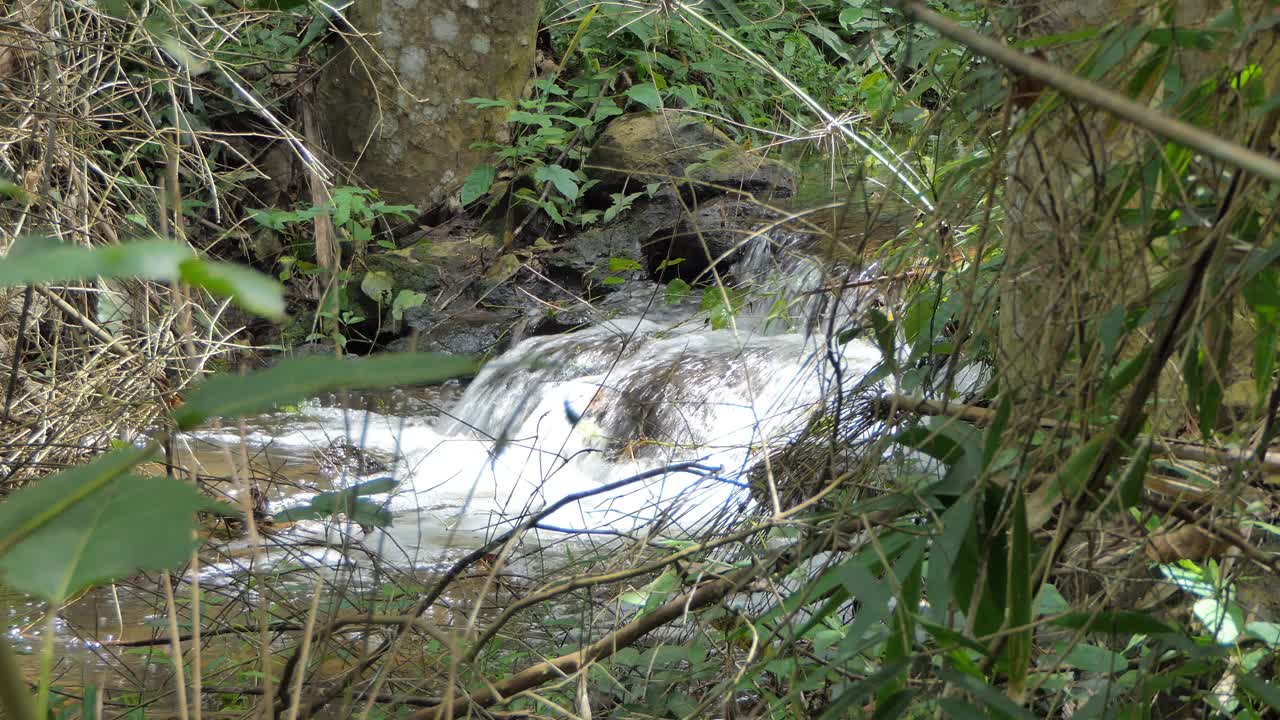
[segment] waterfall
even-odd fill
[[[834,312],[839,326],[859,317],[869,296],[850,293],[835,302],[822,288],[830,282],[819,261],[764,236],[743,251],[732,268],[732,277],[752,294],[728,327],[715,327],[690,308],[608,319],[568,334],[528,337],[487,364],[439,418],[405,417],[307,407],[308,419],[270,436],[275,447],[314,445],[336,436],[396,458],[394,475],[402,484],[388,502],[397,519],[388,535],[416,557],[415,549],[439,548],[453,532],[481,532],[494,525],[513,522],[564,497],[675,463],[694,460],[720,469],[715,474],[659,473],[647,481],[565,506],[544,521],[544,531],[632,532],[659,519],[666,534],[694,533],[705,523],[724,521],[752,503],[746,475],[765,450],[785,444],[833,389],[833,359],[839,363],[844,382],[853,384],[881,360],[878,348],[864,341],[832,344],[821,329]],[[786,313],[777,312],[778,298],[791,301]]]

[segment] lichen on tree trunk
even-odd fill
[[[500,110],[480,110],[465,101],[475,97],[512,99],[519,97],[532,70],[541,3],[536,0],[356,0],[347,15],[363,36],[352,36],[326,69],[318,90],[327,139],[340,159],[353,163],[361,181],[381,191],[385,199],[427,207],[445,199],[486,155],[470,148],[474,143],[501,139],[504,113]]]

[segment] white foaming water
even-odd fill
[[[336,438],[398,459],[391,474],[402,484],[386,501],[397,518],[388,535],[414,559],[445,544],[455,533],[474,534],[490,526],[506,526],[571,494],[596,489],[640,473],[688,460],[721,469],[717,474],[669,472],[564,506],[541,522],[543,529],[630,532],[661,519],[663,535],[681,535],[722,520],[751,503],[746,474],[763,449],[783,444],[821,399],[830,377],[829,361],[817,339],[794,334],[750,337],[697,325],[669,328],[641,319],[622,319],[572,334],[530,338],[484,367],[446,418],[428,419],[310,407],[286,431],[250,437],[251,444],[269,443],[278,449],[323,447]],[[875,347],[855,340],[841,348],[845,382],[855,381],[881,359]],[[347,478],[338,485],[353,484],[364,478]]]
[[[288,431],[255,438],[278,447],[322,448],[335,438],[397,458],[392,475],[402,484],[386,501],[397,518],[388,533],[416,565],[422,552],[453,545],[458,533],[474,536],[493,526],[508,526],[570,495],[589,491],[681,462],[695,461],[717,472],[658,472],[646,479],[565,505],[539,523],[543,530],[632,533],[642,528],[667,536],[694,533],[710,524],[726,522],[751,503],[747,473],[766,450],[785,444],[832,387],[834,359],[847,389],[882,359],[875,346],[856,340],[833,349],[824,344],[822,331],[800,333],[790,320],[770,316],[777,298],[798,299],[791,307],[809,329],[835,314],[837,328],[860,316],[866,293],[843,293],[831,302],[820,262],[759,236],[732,270],[755,297],[737,316],[735,329],[710,329],[700,317],[681,323],[668,312],[661,323],[635,316],[609,320],[570,334],[528,338],[486,365],[444,417],[430,420],[310,407],[308,422],[293,423]],[[346,486],[364,478],[343,478],[337,485]]]

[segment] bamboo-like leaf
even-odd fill
[[[179,429],[190,429],[210,418],[251,415],[267,411],[280,404],[300,400],[318,393],[341,389],[370,389],[400,385],[429,384],[475,373],[476,361],[465,357],[431,353],[398,353],[354,360],[316,356],[285,360],[266,370],[243,376],[219,375],[206,380],[189,395],[185,404],[174,413]]]
[[[31,284],[51,284],[85,280],[100,277],[114,278],[127,277],[169,282],[182,280],[215,294],[231,298],[248,311],[271,318],[284,316],[283,288],[272,279],[247,267],[199,258],[188,247],[164,240],[142,240],[118,245],[90,248],[62,244],[47,238],[29,237],[19,240],[0,264],[0,287]]]
[[[1030,668],[1033,638],[1032,621],[1032,602],[1035,594],[1032,589],[1032,568],[1026,506],[1024,493],[1015,488],[1010,543],[1007,598],[1008,605],[1007,620],[1010,634],[1007,643],[1007,649],[1009,681],[1008,685],[1010,697],[1021,705],[1025,698],[1026,684]]]

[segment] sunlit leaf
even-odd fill
[[[284,315],[283,288],[272,279],[246,267],[198,258],[186,246],[162,240],[146,240],[117,245],[88,248],[57,243],[46,238],[23,238],[17,242],[0,264],[0,287],[29,284],[50,284],[86,280],[98,277],[111,278],[128,277],[168,282],[182,280],[216,294],[230,297],[249,311],[275,319]]]
[[[678,304],[688,298],[691,292],[691,287],[683,279],[675,278],[667,286],[664,296],[665,302],[670,305]]]

